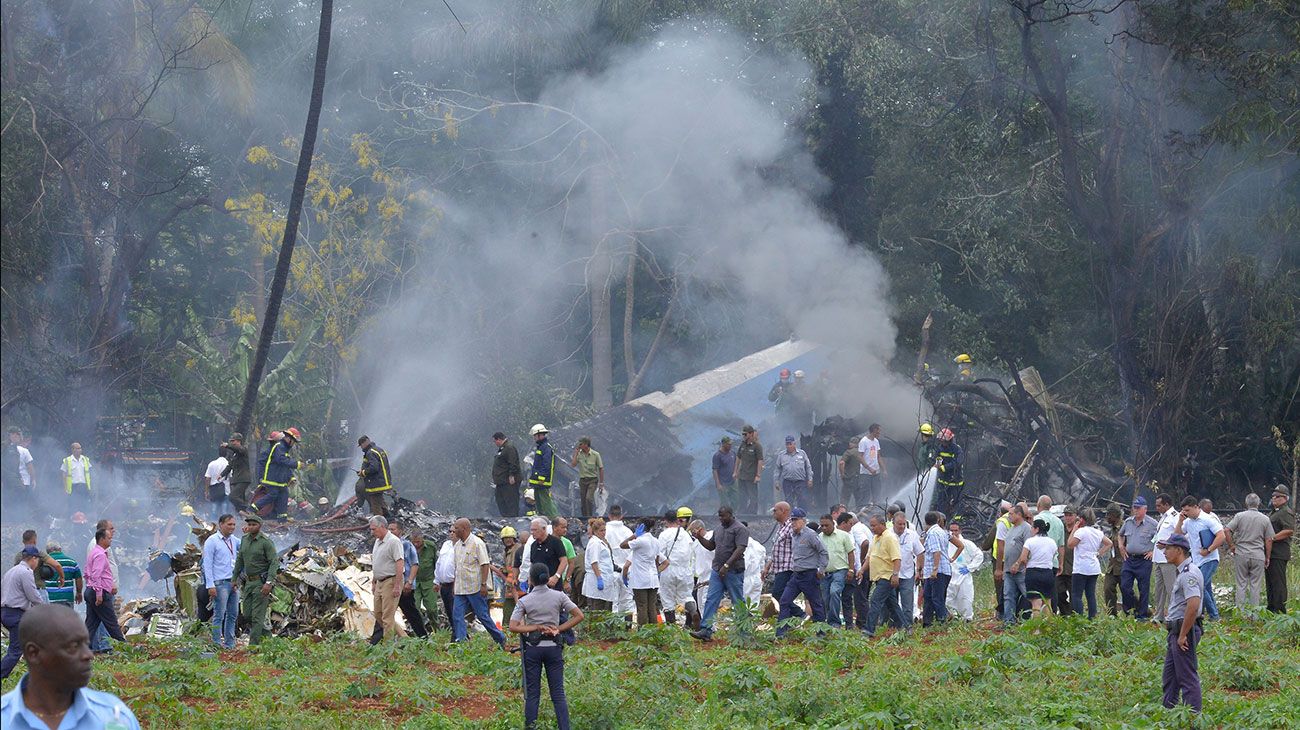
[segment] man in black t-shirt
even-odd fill
[[[516,567],[520,568],[519,576],[527,575],[532,564],[541,563],[547,565],[549,573],[548,586],[557,590],[562,590],[561,575],[567,572],[568,562],[565,548],[561,539],[546,532],[549,520],[539,517],[533,519],[530,524],[531,544],[518,552]]]

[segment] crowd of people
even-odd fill
[[[756,513],[766,464],[756,428],[744,426],[739,447],[723,436],[710,465],[720,507],[712,530],[687,506],[627,524],[620,505],[606,505],[605,464],[588,437],[579,440],[568,463],[577,473],[582,537],[574,536],[551,495],[557,460],[544,424],[535,425],[531,464],[523,463],[505,434],[496,433],[492,476],[498,508],[506,517],[529,516],[527,536],[508,525],[498,533],[505,559],[497,564],[468,518],[458,518],[441,546],[399,523],[390,507],[393,479],[386,452],[365,435],[357,441],[363,457],[356,488],[358,500],[370,508],[373,645],[409,633],[421,638],[446,629],[455,643],[469,640],[474,622],[501,648],[508,649],[507,630],[520,636],[528,723],[536,720],[544,669],[561,728],[568,725],[563,683],[563,647],[576,641],[575,627],[589,615],[621,616],[625,625],[680,624],[698,641],[712,641],[724,602],[730,603],[735,631],[758,631],[766,620],[779,640],[804,621],[820,632],[855,629],[870,637],[889,629],[907,632],[956,619],[975,620],[974,573],[992,566],[997,619],[1009,627],[1032,616],[1121,614],[1168,628],[1164,702],[1201,706],[1195,654],[1204,623],[1221,615],[1211,585],[1224,551],[1232,554],[1238,607],[1258,605],[1264,593],[1269,611],[1286,611],[1286,570],[1295,523],[1286,486],[1273,489],[1268,516],[1256,494],[1225,525],[1207,499],[1157,494],[1152,514],[1144,496],[1135,497],[1128,515],[1116,504],[1099,516],[1093,509],[1054,505],[1046,494],[1033,504],[1004,502],[987,543],[977,546],[942,509],[962,487],[962,453],[950,430],[921,425],[917,471],[938,470],[935,509],[910,519],[902,505],[857,512],[840,503],[821,516],[810,514],[813,466],[792,434],[770,469],[775,502],[766,540],[736,514]],[[252,646],[267,635],[267,612],[279,562],[275,546],[262,531],[263,518],[286,519],[287,487],[299,463],[290,453],[301,437],[295,428],[273,433],[254,465],[240,434],[233,434],[206,472],[212,503],[230,506],[202,546],[201,574],[211,612],[212,643],[233,651],[242,613]],[[31,668],[51,660],[43,626],[66,625],[69,612],[45,612],[44,604],[84,605],[84,654],[112,651],[107,639],[125,641],[116,613],[117,578],[112,521],[101,520],[80,564],[52,541],[40,550],[34,530],[26,531],[22,552],[3,580],[3,623],[12,638],[2,666],[6,677],[25,655]],[[854,438],[838,464],[845,500],[861,504],[878,492],[887,468],[880,447],[881,426],[872,424],[865,435]],[[89,494],[91,466],[75,443],[63,466],[68,495]],[[30,472],[31,456],[12,448],[18,467]],[[493,600],[500,600],[502,621],[492,617]],[[81,646],[61,661],[82,661]]]

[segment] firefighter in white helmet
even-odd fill
[[[558,511],[551,496],[551,489],[555,472],[555,459],[554,452],[548,441],[549,431],[545,425],[537,423],[530,430],[530,435],[534,437],[535,443],[530,477],[528,481],[529,487],[533,490],[538,512],[550,518],[558,517]]]

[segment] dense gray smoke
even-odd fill
[[[758,48],[718,25],[673,24],[650,41],[617,53],[599,74],[569,73],[550,80],[535,103],[519,103],[505,95],[409,85],[394,92],[390,105],[428,122],[425,128],[446,133],[445,117],[457,117],[456,143],[492,173],[472,188],[439,196],[446,217],[428,245],[429,281],[369,329],[381,359],[362,363],[371,387],[362,420],[379,426],[390,452],[395,458],[436,424],[447,402],[475,382],[473,375],[505,361],[546,369],[575,355],[555,348],[555,329],[588,327],[582,307],[589,279],[622,278],[634,236],[642,258],[679,278],[681,316],[719,340],[743,343],[746,353],[795,335],[842,349],[845,380],[853,379],[836,408],[870,407],[885,424],[916,424],[916,391],[892,378],[885,365],[893,355],[895,332],[889,316],[889,285],[879,264],[821,215],[813,199],[825,184],[800,138],[801,123],[819,94],[807,64],[799,58]]]

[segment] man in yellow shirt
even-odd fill
[[[869,574],[874,583],[870,596],[870,605],[865,633],[872,637],[883,612],[889,612],[895,626],[902,627],[903,623],[898,595],[899,573],[901,566],[901,550],[897,539],[891,530],[887,530],[882,515],[872,515],[869,519],[869,528],[874,536],[870,544],[868,556]]]

